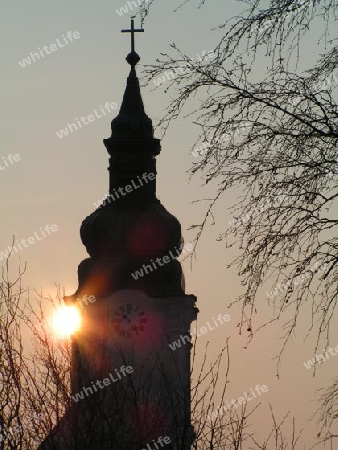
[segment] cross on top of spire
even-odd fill
[[[129,53],[126,59],[129,64],[133,66],[135,66],[140,59],[139,55],[135,52],[135,33],[138,32],[144,32],[144,29],[135,29],[134,24],[134,20],[132,17],[131,22],[131,29],[124,29],[120,31],[123,33],[131,33],[131,53]]]

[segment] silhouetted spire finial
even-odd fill
[[[135,51],[135,33],[138,32],[144,32],[144,29],[135,29],[134,24],[134,20],[132,17],[131,22],[131,29],[127,30],[121,30],[121,32],[126,33],[126,32],[131,33],[131,52],[127,55],[126,59],[127,61],[130,65],[135,67],[136,64],[140,61],[140,57],[139,56]]]
[[[146,115],[141,95],[139,83],[136,73],[135,67],[140,59],[139,55],[135,52],[135,32],[144,32],[144,29],[135,29],[134,24],[134,20],[132,17],[131,22],[131,29],[120,31],[131,33],[131,51],[126,58],[127,61],[131,66],[123,99],[118,116],[113,119],[111,123],[112,136],[108,140],[104,140],[105,145],[109,146],[110,139],[124,140],[137,139],[149,139],[155,143],[157,154],[159,151],[159,141],[154,139],[152,123],[151,119]]]

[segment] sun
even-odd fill
[[[62,306],[55,312],[50,321],[51,327],[54,334],[60,337],[69,337],[79,330],[81,323],[81,318],[80,314],[78,310],[75,306]]]

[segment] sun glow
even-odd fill
[[[81,318],[80,314],[78,310],[75,306],[62,306],[57,310],[51,319],[51,327],[54,334],[60,337],[69,337],[77,331],[78,331],[81,325]]]

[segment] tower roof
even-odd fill
[[[121,107],[118,116],[111,121],[112,138],[121,139],[128,139],[153,138],[153,131],[152,122],[145,112],[140,90],[139,81],[136,75],[135,65],[140,61],[140,57],[135,51],[135,40],[134,36],[135,32],[144,32],[144,29],[134,29],[134,20],[131,18],[131,30],[122,30],[122,32],[131,32],[131,52],[127,55],[126,60],[131,67]]]
[[[135,30],[132,19],[131,29],[122,31],[131,32],[131,51],[125,59],[131,67],[119,115],[111,122],[112,136],[104,140],[104,144],[109,154],[109,195],[99,207],[83,221],[80,231],[81,238],[90,257],[81,263],[78,270],[79,288],[72,298],[83,295],[88,291],[97,298],[106,297],[118,289],[137,288],[155,297],[170,294],[180,295],[184,293],[182,286],[182,270],[179,263],[175,259],[161,271],[157,271],[154,280],[150,277],[135,281],[132,275],[134,269],[151,260],[168,254],[175,249],[180,253],[182,241],[181,226],[178,220],[168,212],[156,197],[156,157],[161,151],[160,140],[154,137],[151,119],[145,113],[135,68],[140,59],[139,55],[135,52],[134,33],[142,30]]]
[[[118,116],[111,121],[112,138],[122,139],[145,138],[153,138],[153,130],[152,121],[145,112],[140,90],[139,81],[136,75],[135,65],[132,65],[127,81],[127,85],[125,90],[121,107]],[[131,55],[130,53],[127,58]]]

